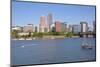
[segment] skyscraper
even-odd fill
[[[53,23],[53,20],[52,15],[53,14],[49,13],[47,19],[47,20],[49,31],[51,31],[50,28],[50,27]]]
[[[88,23],[86,22],[80,22],[81,26],[81,31],[82,33],[87,32],[88,32]]]
[[[45,23],[45,18],[46,17],[42,16],[40,18],[39,31],[40,32],[47,32],[46,21]]]

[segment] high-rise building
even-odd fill
[[[49,13],[47,18],[47,22],[49,31],[51,31],[50,28],[53,23],[53,20],[52,15],[53,14]]]
[[[81,32],[81,26],[79,25],[73,25],[72,27],[72,31],[73,33],[77,33]]]
[[[45,23],[45,18],[46,17],[42,16],[40,18],[39,31],[40,32],[47,32],[46,21]]]
[[[67,30],[67,24],[65,23],[61,23],[61,30],[62,32],[66,32]]]
[[[88,32],[88,23],[86,22],[80,22],[81,26],[81,31],[82,33],[87,32]]]
[[[61,22],[59,21],[55,21],[55,31],[57,32],[61,32]]]
[[[53,23],[50,27],[51,32],[55,32],[55,24]]]
[[[72,32],[73,25],[69,25],[68,30],[68,32]]]
[[[34,32],[38,32],[38,27],[36,25],[35,28]]]
[[[35,26],[34,28],[34,32],[39,32],[39,26]]]
[[[33,24],[27,24],[27,25],[23,27],[23,32],[27,33],[32,32],[34,32],[34,29]]]

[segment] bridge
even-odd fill
[[[94,37],[95,38],[96,37],[96,33],[94,32],[86,32],[84,33],[79,33],[78,35],[81,37]]]

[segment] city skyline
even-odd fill
[[[38,3],[36,3],[32,2],[34,3],[26,2],[12,2],[13,7],[12,8],[12,25],[15,26],[23,26],[27,24],[31,23],[36,26],[39,26],[40,18],[42,15],[45,17],[46,25],[48,22],[48,14],[52,13],[50,14],[52,14],[53,22],[54,23],[56,21],[64,22],[68,22],[68,24],[78,24],[82,21],[84,21],[88,23],[88,25],[92,27],[93,23],[94,20],[95,22],[95,7],[93,6],[84,6],[70,5],[54,4]]]

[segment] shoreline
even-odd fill
[[[74,38],[84,38],[82,37],[62,37],[64,38],[59,37],[59,38],[52,37],[50,38],[26,38],[28,39],[21,38],[19,39],[15,38],[10,40],[37,40],[42,39],[40,40],[49,39],[62,39],[69,38],[67,39]],[[86,37],[89,38],[96,38],[94,37]]]

